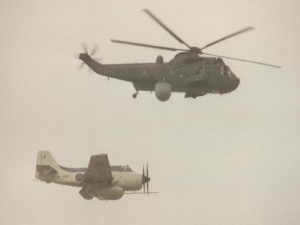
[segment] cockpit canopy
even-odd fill
[[[199,57],[199,55],[195,53],[189,52],[181,52],[176,55],[173,60],[170,61],[170,63],[175,65],[178,66],[187,65],[201,62],[205,65],[208,71],[215,71],[215,73],[219,73],[221,76],[225,76],[230,78],[234,78],[236,77],[234,73],[231,70],[225,63],[222,58],[218,57]]]
[[[224,76],[226,76],[230,78],[234,78],[236,77],[235,75],[227,65],[223,65],[225,66],[221,66],[220,69],[220,74]]]
[[[132,170],[130,166],[128,165],[119,165],[115,166],[111,166],[111,171],[126,172],[132,172]]]
[[[191,64],[199,62],[203,62],[206,65],[225,65],[225,64],[222,58],[210,57],[199,57],[199,55],[195,53],[187,52],[180,52],[182,53],[178,53],[170,63],[173,63],[177,65],[187,64]]]

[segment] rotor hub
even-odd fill
[[[190,50],[190,52],[197,54],[202,54],[202,52],[200,48],[196,47],[191,47]]]
[[[79,59],[83,61],[86,61],[90,59],[91,57],[90,58],[89,54],[85,53],[80,53],[79,55]]]
[[[146,176],[143,175],[142,180],[143,185],[145,183],[146,183],[150,181],[150,178]]]

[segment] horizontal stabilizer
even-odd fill
[[[58,172],[56,170],[51,167],[47,165],[36,165],[36,172],[37,172],[44,176],[49,176],[49,177],[54,175]]]

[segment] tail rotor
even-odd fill
[[[84,53],[87,54],[92,57],[92,56],[96,54],[99,50],[100,49],[98,45],[95,44],[89,54],[89,50],[86,43],[82,43],[81,46],[83,50]]]
[[[81,59],[80,56],[86,57],[90,57],[91,58],[100,50],[99,46],[95,44],[91,50],[90,52],[88,47],[86,43],[83,43],[82,42],[81,47],[83,51],[83,53],[77,54],[76,53],[75,57]],[[77,70],[80,71],[82,70],[85,64],[85,62],[83,61],[77,66]],[[96,62],[102,63],[102,58],[93,58],[93,60],[98,61]],[[89,69],[89,73],[93,72],[91,71],[93,70]]]

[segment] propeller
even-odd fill
[[[144,194],[147,193],[148,197],[149,195],[149,181],[150,181],[148,169],[148,162],[146,165],[146,173],[145,175],[145,170],[143,165],[142,178],[143,192]],[[146,193],[145,191],[145,183],[146,184]]]
[[[90,53],[89,52],[88,48],[86,43],[82,43],[81,46],[84,52],[85,53],[91,56],[93,56],[99,49],[99,47],[95,44]]]
[[[160,192],[155,191],[151,191],[150,193],[149,182],[150,180],[148,166],[148,162],[146,165],[146,170],[144,165],[143,164],[142,173],[142,182],[143,192],[126,192],[123,194],[145,194],[143,195],[147,194],[148,198],[150,194],[156,194]]]
[[[93,56],[98,52],[100,48],[95,44],[90,52],[90,54],[86,43],[82,43],[81,46],[83,50],[84,54],[86,54],[91,57]],[[83,68],[85,64],[86,63],[82,62],[77,66],[77,70],[81,71]],[[102,61],[102,59],[100,58],[92,58],[96,61],[101,63]],[[91,71],[93,70],[89,69],[89,73],[93,72]],[[79,56],[79,54],[77,54],[76,57],[77,59]]]
[[[173,37],[180,43],[185,45],[188,49],[184,49],[169,47],[153,45],[146,44],[134,42],[112,39],[110,40],[114,43],[124,44],[144,47],[153,48],[172,51],[180,51],[191,52],[197,54],[202,54],[225,58],[244,62],[251,63],[278,68],[280,68],[280,66],[254,61],[236,58],[230,57],[211,54],[202,52],[202,50],[216,44],[233,37],[249,31],[254,29],[253,27],[249,26],[216,40],[207,44],[203,47],[202,48],[196,47],[192,47],[189,45],[184,41],[169,28],[148,9],[144,9],[143,11]]]

